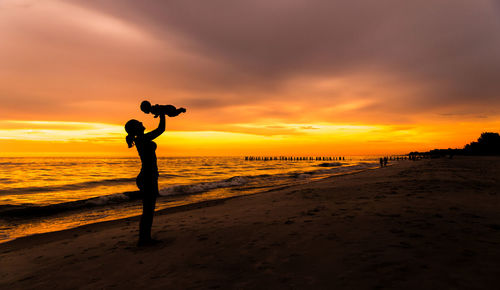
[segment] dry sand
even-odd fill
[[[500,158],[486,157],[477,158],[457,157],[453,159],[439,159],[401,162],[395,166],[332,178],[271,192],[200,205],[190,209],[157,212],[153,227],[154,236],[164,242],[148,248],[136,248],[138,218],[96,224],[65,231],[28,237],[0,245],[0,289],[29,288],[90,288],[134,288],[276,289],[498,289],[500,280]]]

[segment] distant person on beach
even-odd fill
[[[382,157],[380,158],[379,159],[380,167],[383,167],[384,165],[384,161]]]
[[[384,166],[384,167],[387,166],[388,160],[387,156],[386,158],[385,156],[383,160]]]
[[[143,101],[140,106],[141,110],[145,113],[147,114],[151,113],[151,114],[155,115],[155,118],[162,114],[170,117],[174,117],[180,115],[178,114],[186,112],[186,109],[181,107],[177,109],[175,106],[171,105],[153,105],[148,101]]]
[[[165,115],[167,112],[159,110],[152,113],[157,114],[160,118],[159,124],[157,128],[151,132],[145,133],[145,126],[140,122],[133,119],[128,121],[125,125],[125,130],[128,134],[125,138],[129,148],[136,146],[142,165],[141,170],[136,180],[137,185],[141,192],[143,204],[143,212],[140,220],[139,231],[139,237],[138,246],[143,246],[155,244],[160,242],[151,238],[151,229],[153,221],[156,199],[159,194],[158,185],[158,179],[159,175],[158,171],[156,154],[155,153],[157,146],[153,140],[162,134],[165,130]]]

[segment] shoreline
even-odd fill
[[[439,159],[402,162],[394,166],[324,179],[267,192],[209,202],[204,206],[174,211],[167,209],[156,212],[152,235],[164,242],[155,247],[136,248],[138,217],[93,224],[63,231],[31,236],[0,244],[0,287],[8,289],[33,288],[65,289],[83,285],[88,288],[137,288],[144,287],[269,289],[310,288],[370,289],[374,288],[411,289],[433,288],[478,289],[498,284],[500,271],[497,266],[500,259],[500,213],[497,206],[499,201],[500,157],[457,157],[453,159]]]
[[[17,238],[4,242],[0,242],[0,251],[2,251],[4,247],[10,250],[9,248],[18,248],[22,246],[33,242],[32,239],[35,239],[37,244],[41,242],[50,242],[54,239],[59,239],[70,238],[74,236],[74,232],[80,232],[90,230],[100,230],[108,228],[124,223],[134,222],[139,223],[140,215],[134,216],[99,222],[86,224],[72,228],[30,235]],[[221,199],[211,200],[190,204],[182,205],[155,211],[155,217],[159,215],[165,215],[213,206],[225,203],[224,201],[244,196],[234,196]]]

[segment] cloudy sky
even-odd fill
[[[441,147],[460,147],[478,137],[482,131],[500,131],[500,2],[484,0],[350,1],[277,0],[227,1],[186,1],[0,0],[0,148],[2,152],[66,153],[79,152],[128,152],[124,140],[123,123],[132,118],[144,121],[147,128],[154,128],[157,120],[139,111],[139,103],[146,98],[152,102],[187,107],[187,114],[167,120],[167,133],[159,139],[163,155],[320,154],[374,154],[397,153]]]

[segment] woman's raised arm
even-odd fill
[[[156,138],[162,134],[165,130],[165,114],[160,114],[159,119],[160,117],[160,121],[158,127],[154,130],[145,134],[145,137],[150,140],[152,140]]]

